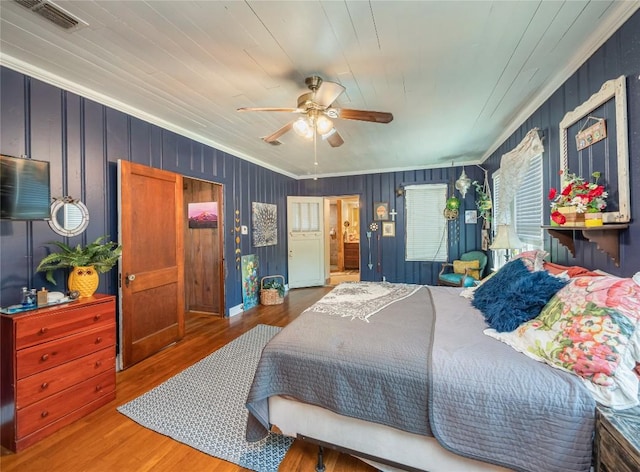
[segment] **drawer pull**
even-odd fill
[[[101,385],[97,385],[95,389],[97,391],[95,392],[99,392],[102,391],[102,387]]]
[[[96,344],[98,344],[102,342],[102,337],[98,336],[96,339]]]
[[[46,418],[48,415],[49,414],[48,411],[44,410],[46,411],[42,411],[41,413],[41,417],[43,418]]]
[[[101,319],[101,315],[100,314],[96,314],[94,317],[94,321],[99,321]]]
[[[47,382],[43,382],[41,386],[41,389],[44,390],[48,388],[48,386],[49,386]]]
[[[102,361],[100,360],[99,360],[95,362],[95,366],[98,367],[100,367],[102,365]]]
[[[40,330],[40,334],[46,334],[48,330],[48,328],[44,327],[43,326]]]
[[[49,354],[44,354],[41,356],[41,360],[43,361],[47,361],[49,358]]]

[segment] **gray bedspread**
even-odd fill
[[[442,446],[458,454],[518,470],[542,472],[589,471],[596,408],[594,400],[576,377],[532,360],[502,343],[483,334],[486,325],[480,313],[459,295],[459,289],[442,287],[424,287],[409,297],[392,304],[368,318],[369,322],[306,311],[273,338],[263,352],[247,401],[250,412],[246,439],[256,440],[264,436],[268,427],[268,396],[289,395],[301,401],[320,406],[341,414],[395,427],[413,433],[435,436]]]

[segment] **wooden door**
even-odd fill
[[[183,186],[182,175],[120,160],[118,160],[119,188],[119,226],[120,242],[123,248],[120,263],[120,367],[124,369],[146,358],[182,338],[184,334],[184,254],[183,237],[184,233]]]
[[[324,199],[320,197],[287,197],[287,204],[288,208],[287,215],[289,256],[288,261],[288,284],[290,288],[296,288],[323,285],[325,281],[325,262]],[[326,262],[328,265],[328,256]]]
[[[224,315],[224,284],[223,227],[222,185],[196,179],[184,178],[184,202],[185,214],[189,216],[185,225],[184,243],[185,247],[185,266],[190,268],[185,274],[185,310],[220,315]],[[205,218],[202,213],[208,214]]]

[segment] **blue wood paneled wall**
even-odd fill
[[[452,195],[455,180],[460,176],[462,168],[451,167],[447,168],[361,175],[299,181],[298,195],[325,196],[360,195],[360,246],[361,258],[360,262],[361,280],[378,281],[385,279],[391,282],[400,282],[422,284],[435,284],[442,263],[430,261],[420,262],[405,262],[405,205],[404,196],[396,194],[396,190],[410,184],[435,183],[446,183],[449,187],[449,195]],[[474,190],[470,189],[462,203],[458,219],[448,223],[449,239],[449,260],[454,260],[462,253],[480,248],[481,236],[481,220],[476,224],[464,224],[464,210],[475,210]],[[396,210],[396,237],[382,237],[380,228],[371,234],[371,240],[365,237],[370,225],[374,221],[373,208],[375,202],[389,202],[389,211]],[[484,177],[483,171],[476,166],[466,166],[465,171],[470,178],[482,182]],[[370,253],[372,268],[368,268]],[[455,195],[462,199],[460,193],[455,190]]]
[[[35,269],[40,260],[47,252],[47,241],[64,240],[70,244],[86,243],[106,234],[113,240],[118,239],[117,188],[117,160],[121,159],[171,171],[190,177],[218,183],[224,185],[225,277],[226,309],[242,303],[240,273],[236,268],[236,247],[244,254],[256,254],[261,264],[260,274],[286,274],[286,240],[280,239],[278,245],[260,248],[253,248],[249,235],[242,235],[239,245],[235,243],[234,221],[237,209],[241,225],[251,226],[251,202],[276,203],[282,215],[286,212],[286,196],[294,191],[296,182],[292,179],[120,112],[3,67],[0,71],[1,95],[0,153],[50,161],[52,196],[71,195],[84,201],[90,212],[90,223],[87,231],[78,237],[64,238],[53,233],[45,220],[32,222],[0,220],[1,281],[0,306],[17,303],[22,286],[36,287],[47,286],[52,290],[67,290],[62,271],[57,274],[57,287],[50,286]],[[101,276],[100,292],[117,294],[117,274],[115,270]],[[286,220],[281,216],[278,231],[282,239],[286,234]]]
[[[264,248],[253,248],[249,236],[241,236],[239,247],[242,254],[258,254],[262,274],[287,274],[286,225],[286,195],[360,195],[362,228],[361,239],[362,280],[382,280],[415,283],[435,283],[440,263],[404,262],[404,199],[394,191],[404,183],[452,183],[460,174],[461,168],[411,171],[297,181],[91,101],[2,67],[0,71],[0,153],[49,160],[52,167],[52,191],[54,195],[73,195],[85,201],[91,214],[90,228],[81,236],[69,239],[69,243],[88,242],[106,233],[117,239],[117,159],[129,160],[224,185],[226,309],[242,303],[240,274],[236,267],[234,222],[235,210],[239,210],[240,224],[250,226],[251,201],[277,204],[279,213],[279,244]],[[565,114],[589,98],[607,80],[623,75],[627,77],[632,223],[621,237],[621,265],[617,267],[593,245],[582,240],[577,241],[575,258],[548,236],[545,245],[553,261],[602,269],[615,274],[628,276],[640,270],[640,192],[632,184],[640,181],[640,11],[636,13],[482,165],[492,173],[499,165],[500,157],[515,147],[531,128],[538,127],[545,135],[545,190],[558,185],[559,153],[559,123]],[[33,273],[37,263],[45,254],[45,242],[60,238],[51,231],[46,222],[13,222],[2,220],[0,224],[0,305],[4,306],[18,301],[20,287],[46,285],[41,274]],[[369,247],[365,229],[373,219],[373,202],[386,201],[397,211],[395,238],[378,238],[380,230],[371,237],[372,270],[367,269]],[[462,216],[450,224],[450,259],[480,246],[480,225],[465,224]],[[116,275],[114,271],[101,280],[101,292],[117,294]],[[465,171],[473,179],[481,180],[484,174],[476,166],[468,166]],[[462,209],[474,209],[474,192],[469,191]],[[604,156],[592,156],[596,170]],[[59,273],[58,287],[64,290],[64,281]]]
[[[531,128],[538,127],[544,135],[544,179],[545,197],[551,187],[557,188],[561,185],[558,173],[560,166],[560,137],[559,124],[564,115],[589,99],[608,80],[615,79],[622,75],[626,76],[627,86],[631,212],[632,219],[629,229],[620,234],[620,266],[616,267],[610,258],[580,236],[576,239],[575,258],[554,239],[546,234],[545,249],[550,253],[549,260],[563,264],[584,266],[590,268],[597,268],[616,275],[631,276],[640,269],[640,191],[637,186],[640,181],[640,11],[636,13],[600,48],[534,113],[525,122],[484,164],[492,173],[498,168],[501,156],[516,146]],[[574,137],[579,128],[575,126],[567,131],[569,147],[569,170],[586,178],[590,177],[589,168],[603,172],[602,184],[617,180],[617,170],[615,147],[613,101],[593,113],[608,119],[610,141],[606,147],[602,142],[584,151],[582,161],[578,161]],[[612,195],[612,202],[616,197],[616,185],[607,188]],[[545,222],[549,221],[550,206],[545,207]],[[613,202],[610,209],[616,209]],[[607,172],[615,174],[607,177]]]

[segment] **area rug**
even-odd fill
[[[118,411],[145,427],[172,438],[208,454],[258,472],[276,472],[294,439],[272,433],[260,441],[251,444],[244,439],[248,415],[245,402],[263,347],[282,328],[265,325],[258,325],[222,348],[143,395],[119,407]]]

